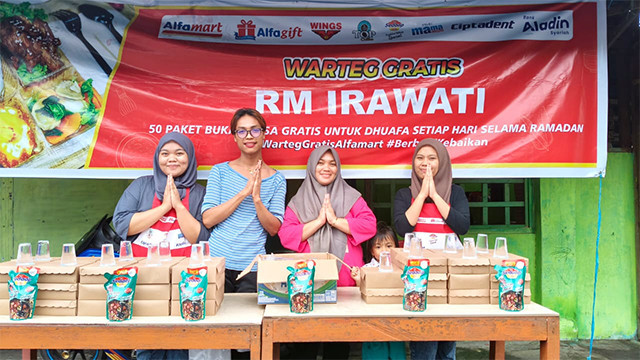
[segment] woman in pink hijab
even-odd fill
[[[360,244],[374,236],[376,232],[376,218],[359,192],[344,181],[341,175],[341,166],[339,156],[335,149],[324,145],[315,149],[309,156],[305,178],[299,190],[289,203],[285,213],[284,220],[278,234],[284,247],[301,253],[308,252],[330,252],[350,266],[364,266],[362,249]],[[339,272],[338,286],[356,286],[355,282],[351,277],[349,268],[342,265]]]

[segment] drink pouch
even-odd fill
[[[409,259],[401,277],[404,283],[403,306],[404,310],[417,312],[426,310],[427,288],[430,265],[429,259]]]
[[[137,279],[138,267],[125,267],[115,270],[113,274],[105,273],[104,275],[107,281],[104,285],[107,293],[106,308],[106,316],[109,321],[122,321],[131,319],[132,315],[133,303]]]
[[[203,320],[205,317],[206,294],[208,282],[208,268],[206,267],[190,268],[181,272],[181,281],[179,282],[181,315],[184,320],[191,321]]]
[[[307,313],[313,310],[313,297],[315,266],[315,261],[311,260],[296,262],[295,267],[287,267],[290,272],[287,279],[290,311],[294,313]]]
[[[524,296],[526,269],[525,261],[521,260],[503,260],[502,266],[498,265],[494,267],[497,272],[495,276],[499,283],[499,305],[500,309],[508,311],[520,311],[524,309]]]
[[[37,283],[39,276],[39,268],[35,267],[27,267],[19,266],[16,271],[11,270],[9,273],[8,287],[9,293],[9,316],[11,320],[20,320],[31,319],[34,314],[35,307],[38,289]]]

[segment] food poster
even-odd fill
[[[235,109],[254,107],[268,119],[263,154],[265,161],[291,178],[304,177],[307,157],[316,146],[331,145],[340,152],[345,178],[408,178],[412,151],[420,140],[429,137],[443,141],[451,156],[454,177],[584,177],[600,175],[606,167],[607,97],[605,10],[601,1],[552,3],[535,0],[439,3],[417,8],[411,3],[378,4],[297,2],[277,9],[267,1],[239,1],[236,7],[219,1],[125,1],[121,4],[61,0],[38,3],[1,3],[3,94],[0,112],[0,176],[53,176],[103,178],[130,178],[150,173],[155,145],[165,133],[179,130],[194,141],[201,179],[212,165],[238,157],[238,151],[228,124]]]

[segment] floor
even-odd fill
[[[633,340],[595,340],[592,358],[594,360],[610,359],[613,360],[636,360],[640,359],[640,342]],[[536,342],[507,342],[506,347],[506,359],[518,360],[539,359],[539,344]],[[488,342],[458,342],[457,351],[457,359],[461,360],[472,359],[488,359],[489,353],[489,346]],[[561,341],[561,359],[586,359],[589,354],[589,340],[582,340],[580,341]],[[0,360],[19,360],[21,352],[17,350],[0,350]],[[351,359],[359,359],[358,347],[356,347],[352,350]],[[80,360],[79,356],[76,360]]]

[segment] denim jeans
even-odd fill
[[[456,360],[456,342],[448,341],[426,341],[422,342],[410,342],[411,358],[413,360],[436,360],[434,359],[452,360]]]
[[[188,350],[136,350],[136,356],[137,360],[188,360],[189,358]]]

